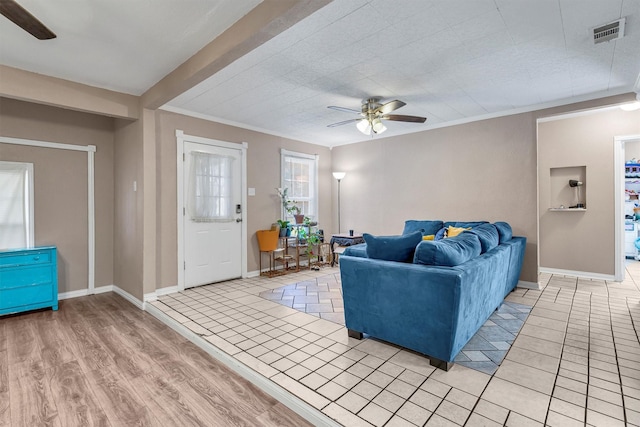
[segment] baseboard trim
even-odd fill
[[[252,278],[259,277],[260,275],[260,271],[258,270],[253,270],[255,271],[247,272],[247,278]]]
[[[100,287],[94,289],[94,294],[99,294],[109,292],[113,292],[114,286],[115,285],[109,285]]]
[[[604,274],[588,272],[568,270],[552,268],[539,267],[539,273],[545,273],[563,275],[573,276],[581,278],[601,280],[614,281],[616,276],[612,275]]]
[[[145,302],[141,301],[126,291],[122,289],[115,285],[113,285],[113,292],[121,296],[133,304],[138,308],[142,310],[145,310]]]
[[[338,423],[270,380],[254,371],[231,356],[218,349],[212,344],[179,323],[151,304],[147,304],[145,310],[202,349],[210,355],[259,388],[304,418],[315,426],[340,427]]]
[[[72,291],[60,293],[58,295],[58,300],[61,300],[82,297],[91,295],[88,289],[84,289],[80,290]],[[93,294],[96,294],[113,291],[113,285],[107,285],[101,287],[95,288]]]
[[[532,290],[539,290],[540,288],[539,283],[519,280],[517,286],[518,288],[522,288]]]
[[[150,302],[157,301],[160,296],[168,295],[169,294],[176,293],[179,291],[177,285],[174,286],[173,286],[157,289],[156,291],[146,294],[144,294],[143,299],[145,303]]]
[[[67,299],[80,297],[88,295],[88,289],[82,289],[84,290],[79,290],[66,292],[58,294],[58,300],[62,300]]]

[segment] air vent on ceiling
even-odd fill
[[[593,36],[594,44],[605,42],[622,38],[624,35],[625,17],[615,21],[595,28],[593,30]]]

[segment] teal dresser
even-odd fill
[[[50,307],[54,310],[58,309],[57,251],[55,246],[25,249],[0,251],[0,315],[42,308]]]

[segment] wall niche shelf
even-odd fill
[[[587,190],[586,173],[586,166],[574,166],[570,167],[560,167],[550,168],[550,188],[549,211],[558,212],[585,212],[587,204],[586,201]],[[577,181],[581,185],[575,186]]]

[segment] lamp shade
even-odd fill
[[[373,130],[376,134],[380,134],[384,132],[387,129],[379,118],[377,118],[373,120],[371,125]]]
[[[346,175],[346,173],[344,172],[333,172],[333,175],[335,179],[339,180],[343,179]]]
[[[361,119],[363,120],[359,120],[356,124],[357,127],[360,132],[366,135],[371,135],[371,131],[372,129],[370,124],[368,120],[366,119]]]

